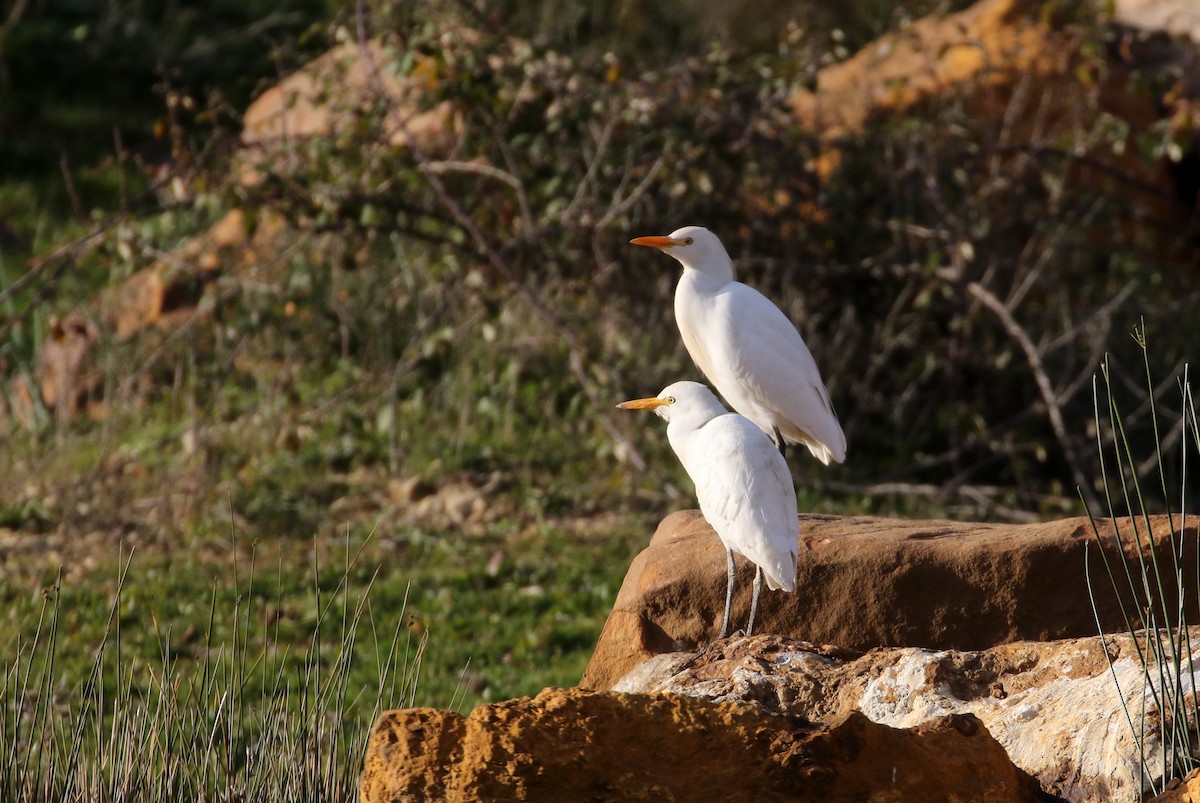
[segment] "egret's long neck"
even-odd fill
[[[679,283],[680,287],[684,287],[702,294],[709,294],[715,292],[730,282],[734,280],[733,267],[729,265],[724,269],[708,267],[701,269],[685,266]]]
[[[691,256],[684,262],[685,272],[697,273],[707,281],[722,285],[734,280],[734,271],[732,261],[723,247],[718,242],[702,251]]]
[[[675,420],[668,423],[667,432],[668,440],[673,450],[690,475],[692,475],[693,467],[693,456],[689,447],[692,443],[692,437],[699,428],[694,421],[687,419]]]
[[[697,446],[701,446],[694,436],[714,419],[729,412],[713,396],[711,402],[695,408],[686,415],[673,418],[668,423],[667,430],[668,442],[691,474],[692,463],[701,463],[709,456],[702,453],[693,454]]]

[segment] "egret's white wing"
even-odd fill
[[[685,466],[694,480],[701,511],[726,545],[763,569],[770,588],[794,589],[799,527],[795,492],[785,460],[771,441],[750,421],[738,415],[728,414],[713,419],[695,432]]]
[[[815,361],[795,327],[774,304],[755,290],[741,283],[732,282],[716,298],[718,314],[716,319],[724,324],[714,332],[724,340],[730,358],[723,384],[732,384],[794,426],[779,425],[782,433],[791,440],[805,443],[817,457],[828,463],[830,459],[840,462],[844,459],[846,443]]]
[[[679,320],[684,342],[699,367],[733,407],[769,433],[775,425],[789,441],[803,443],[824,463],[844,461],[846,442],[815,361],[793,324],[772,302],[752,288],[733,281],[709,297],[711,303],[703,312],[703,326],[698,325],[694,306]]]

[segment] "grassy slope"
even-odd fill
[[[573,306],[590,293],[539,287],[582,330],[601,384],[615,395],[599,409],[571,376],[565,344],[503,285],[447,258],[445,250],[416,241],[379,238],[367,243],[308,243],[278,248],[262,272],[217,287],[219,302],[176,337],[147,332],[137,343],[104,344],[97,362],[111,395],[106,418],[16,431],[0,446],[0,651],[9,669],[3,700],[20,700],[23,671],[53,663],[53,699],[78,699],[99,645],[119,631],[106,628],[123,560],[134,549],[129,576],[119,596],[120,665],[143,695],[150,695],[166,663],[182,676],[205,673],[218,658],[249,673],[243,689],[254,707],[267,704],[277,682],[313,665],[333,672],[347,614],[370,586],[345,683],[360,729],[375,703],[470,706],[577,681],[631,558],[666,512],[691,505],[691,490],[655,418],[618,417],[606,403],[651,392],[670,379],[695,374],[660,311],[621,311],[598,300]],[[138,220],[129,227],[136,259],[125,258],[113,243],[74,266],[0,353],[6,371],[25,370],[51,311],[64,312],[206,224],[205,212]],[[0,210],[21,208],[15,253],[22,257],[80,233],[68,199],[46,170],[0,186]],[[941,515],[938,502],[823,496],[805,489],[819,468],[805,456],[795,456],[803,510]],[[433,489],[473,487],[483,506],[468,521],[420,513],[411,489],[419,479]],[[98,156],[94,185],[83,187],[90,206],[117,208],[121,200],[119,170]],[[599,422],[604,415],[637,444],[651,469],[635,473]],[[52,646],[46,639],[46,619],[57,603],[57,633]],[[0,266],[6,284],[21,272],[11,255]],[[397,635],[399,667],[386,664]],[[103,679],[111,690],[120,687],[115,671]],[[405,680],[419,669],[415,691]]]
[[[370,614],[379,633],[405,628],[430,635],[416,703],[465,706],[576,682],[629,562],[665,513],[691,504],[690,486],[667,447],[658,419],[630,416],[625,420],[654,469],[641,476],[576,436],[609,410],[557,415],[541,401],[555,378],[531,376],[529,393],[483,395],[455,404],[470,364],[430,385],[424,401],[399,405],[398,467],[390,467],[378,387],[388,380],[350,368],[345,376],[295,378],[294,400],[270,402],[276,378],[252,394],[221,393],[207,403],[186,399],[189,385],[139,409],[114,412],[102,423],[79,422],[18,445],[12,456],[5,523],[23,532],[8,538],[2,590],[9,652],[33,634],[45,590],[54,586],[61,565],[59,669],[68,684],[81,682],[101,637],[123,553],[135,552],[122,603],[123,634],[131,653],[150,663],[161,656],[164,643],[185,664],[208,639],[208,620],[215,596],[218,623],[241,609],[254,644],[278,639],[296,649],[308,645],[316,617],[315,589],[328,596],[346,575],[356,588],[372,582]],[[417,481],[433,490],[441,486],[476,488],[469,498],[481,507],[469,521],[457,522],[438,510],[418,516],[410,488]],[[377,687],[375,646],[366,646],[352,673],[371,696]],[[839,512],[868,508],[804,495],[805,508]],[[218,627],[212,637],[220,643],[230,629]]]

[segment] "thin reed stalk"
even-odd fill
[[[383,637],[369,598],[378,572],[359,585],[351,581],[362,548],[353,553],[347,537],[347,557],[333,590],[321,590],[320,575],[313,585],[317,619],[303,647],[282,641],[277,626],[266,639],[251,636],[260,608],[254,601],[258,572],[256,557],[234,571],[235,601],[222,607],[214,586],[201,657],[188,661],[173,646],[171,626],[152,625],[159,648],[157,659],[143,660],[121,643],[121,613],[136,571],[132,552],[121,565],[105,628],[88,673],[74,694],[62,694],[73,682],[56,674],[55,658],[62,615],[60,585],[46,591],[33,641],[18,642],[0,670],[0,799],[8,802],[180,800],[211,801],[310,801],[336,803],[357,799],[357,779],[371,724],[394,693],[398,702],[415,698],[416,672],[408,661],[411,635],[401,631],[406,612],[388,611]],[[372,652],[381,656],[374,689],[352,680],[351,671],[362,654]]]
[[[1159,794],[1168,780],[1183,776],[1200,765],[1194,740],[1200,711],[1195,691],[1196,658],[1190,636],[1188,616],[1200,599],[1200,549],[1191,581],[1185,575],[1185,557],[1188,517],[1188,448],[1200,449],[1200,438],[1186,365],[1180,382],[1182,406],[1180,426],[1193,435],[1191,443],[1181,438],[1179,449],[1180,487],[1177,498],[1169,489],[1163,442],[1143,324],[1133,334],[1142,352],[1149,398],[1154,452],[1161,501],[1151,501],[1139,478],[1138,465],[1115,393],[1112,366],[1106,357],[1093,384],[1097,452],[1107,521],[1101,524],[1085,499],[1084,503],[1103,567],[1119,606],[1122,624],[1130,636],[1141,673],[1140,688],[1121,689],[1116,668],[1105,650],[1142,771],[1145,793]],[[1106,631],[1099,613],[1089,565],[1084,575],[1101,639]],[[1161,503],[1169,532],[1161,533],[1163,519],[1154,517],[1152,507]],[[1151,739],[1161,740],[1161,749],[1151,749]],[[1128,701],[1137,700],[1136,720]]]

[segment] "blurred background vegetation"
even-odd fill
[[[280,635],[303,645],[319,615],[311,594],[373,579],[379,631],[430,635],[417,702],[466,705],[576,681],[629,562],[667,511],[693,505],[690,486],[655,422],[616,414],[614,403],[696,375],[670,317],[675,263],[627,248],[628,238],[703,223],[726,241],[742,279],[760,288],[795,320],[820,365],[850,440],[848,463],[828,470],[793,455],[802,511],[1024,520],[1080,513],[1079,496],[1096,492],[1092,374],[1109,351],[1118,388],[1144,386],[1139,343],[1129,334],[1144,319],[1157,393],[1170,411],[1179,368],[1196,349],[1196,147],[1172,106],[1189,79],[1172,59],[1134,58],[1171,45],[1114,27],[1086,1],[1015,4],[1074,53],[1054,92],[1021,81],[991,105],[956,90],[828,135],[793,111],[796,97],[821,89],[819,76],[886,33],[968,7],[968,2],[642,2],[266,2],[194,4],[113,0],[15,0],[0,15],[0,593],[6,611],[0,641],[25,650],[45,592],[56,595],[69,639],[58,650],[62,694],[81,681],[108,624],[99,589],[113,589],[120,555],[135,548],[134,590],[117,598],[132,661],[161,661],[163,620],[192,640],[171,652],[187,662],[211,609],[257,599],[250,644]],[[336,47],[315,83],[334,124],[321,136],[242,130],[247,106],[296,69]],[[231,584],[234,561],[270,567],[271,583]],[[1143,391],[1124,416],[1135,441],[1151,432]],[[370,659],[353,682],[376,689],[379,661]],[[1121,117],[1123,103],[1152,113]]]

